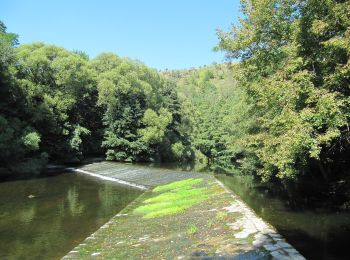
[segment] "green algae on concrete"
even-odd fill
[[[304,259],[300,254],[280,237],[270,226],[266,224],[241,202],[238,197],[231,193],[212,177],[186,179],[157,187],[151,191],[147,191],[69,253],[64,259],[204,259],[217,258],[224,259],[228,258],[233,259],[269,259],[273,258],[286,259]],[[191,202],[182,202],[186,200]]]
[[[143,218],[151,218],[158,217],[171,214],[175,214],[185,210],[207,199],[211,194],[214,190],[211,188],[213,184],[201,187],[200,184],[204,182],[202,178],[193,179],[195,178],[190,178],[183,180],[174,182],[165,185],[159,186],[153,189],[153,193],[156,195],[144,201],[143,204],[134,210],[134,213],[140,213],[144,215]]]

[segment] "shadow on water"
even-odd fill
[[[304,194],[296,194],[301,198],[293,198],[290,192],[287,196],[280,196],[271,193],[268,187],[256,182],[252,176],[235,176],[217,175],[216,177],[235,193],[257,213],[261,217],[266,221],[273,225],[284,237],[308,259],[315,259],[320,260],[327,259],[349,259],[348,243],[350,240],[350,213],[346,212],[338,212],[328,208],[328,204],[326,208],[318,207],[306,207],[300,200]],[[298,201],[300,206],[298,208]]]
[[[119,211],[141,194],[139,190],[102,181],[72,173],[66,173],[58,175],[27,180],[6,181],[0,183],[0,259],[58,259],[106,222]]]

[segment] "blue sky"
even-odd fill
[[[239,0],[114,0],[82,0],[0,0],[0,18],[6,25],[9,32],[17,33],[21,44],[39,41],[64,47],[71,50],[80,50],[85,52],[92,58],[103,51],[111,51],[121,56],[137,59],[152,67],[159,69],[177,69],[195,67],[214,62],[220,62],[224,60],[224,54],[211,51],[218,41],[215,31],[217,27],[227,30],[236,22],[239,14]]]

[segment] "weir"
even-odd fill
[[[149,189],[161,185],[180,180],[187,178],[212,177],[210,175],[193,172],[179,171],[161,168],[158,168],[146,166],[129,164],[108,162],[97,162],[99,163],[94,163],[83,166],[76,169],[72,168],[68,168],[78,172],[86,173],[90,175],[94,175],[101,178],[109,178],[116,181],[129,183],[128,185],[136,186],[143,189]]]
[[[146,191],[142,195],[66,255],[62,259],[88,259],[92,258],[105,259],[172,259],[287,259],[306,259],[291,245],[270,225],[257,216],[245,203],[211,175],[199,173],[172,170],[127,164],[101,162],[87,165],[72,170],[80,174],[85,174],[103,179],[107,181],[113,181]],[[137,213],[137,209],[150,199],[154,199],[159,194],[151,189],[162,185],[188,179],[202,179],[201,189],[210,189],[209,196],[199,203],[176,214],[168,215],[156,218],[148,218]]]

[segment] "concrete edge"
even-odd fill
[[[86,240],[94,240],[95,238],[95,234],[96,234],[102,229],[108,228],[110,226],[109,225],[113,224],[116,217],[120,217],[128,215],[129,214],[122,213],[124,212],[136,202],[139,198],[145,194],[146,193],[142,193],[127,205],[118,213],[114,215],[106,222],[101,226],[94,231],[95,232],[90,233],[90,235],[85,238],[78,244],[63,256],[61,259],[75,259],[77,255],[79,252],[78,250],[82,247],[86,245]]]
[[[261,218],[238,196],[234,192],[230,190],[221,182],[215,178],[216,182],[228,193],[232,195],[230,196],[238,203],[240,208],[243,209],[245,217],[247,221],[252,222],[254,226],[260,233],[255,238],[253,245],[257,247],[263,246],[270,254],[274,259],[285,259],[302,260],[306,260],[306,258],[282,237],[272,225],[265,221]],[[230,212],[230,207],[225,208]]]

